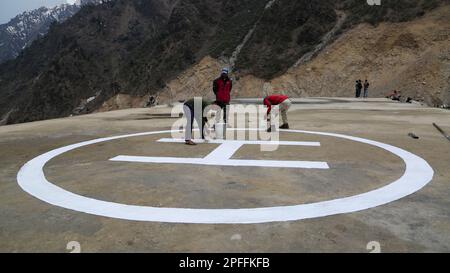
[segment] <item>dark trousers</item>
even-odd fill
[[[219,101],[216,101],[216,104],[222,109],[223,113],[223,119],[224,123],[228,123],[228,106],[231,104],[222,102]]]
[[[194,113],[194,109],[192,109],[188,106],[184,104],[183,110],[184,108],[184,113],[187,120],[186,126],[185,129],[185,140],[190,140],[192,139],[192,135],[193,123],[195,119],[197,123],[201,132],[201,136],[203,140],[205,138],[204,133],[204,127],[206,123],[206,119],[202,117],[202,113]]]

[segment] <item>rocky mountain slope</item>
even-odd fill
[[[235,79],[234,89],[236,97],[261,97],[274,92],[284,93],[296,97],[309,97],[313,96],[330,97],[336,96],[347,97],[354,96],[354,84],[356,79],[368,79],[371,84],[370,93],[371,97],[384,97],[393,90],[400,90],[404,97],[410,97],[432,106],[450,105],[450,23],[450,5],[433,10],[424,16],[409,22],[383,23],[376,26],[367,23],[361,24],[339,36],[335,41],[322,49],[318,55],[307,62],[295,64],[281,75],[270,79],[266,79],[252,75],[243,75]],[[215,77],[222,66],[227,66],[226,62],[207,56],[197,64],[169,82],[165,90],[158,96],[162,103],[180,100],[197,95],[213,97],[211,93],[211,80]],[[127,100],[134,102],[132,106],[139,106],[135,97],[122,96],[117,102],[117,98],[107,102],[104,110],[109,110],[114,102],[125,105]]]
[[[53,22],[62,22],[75,14],[79,10],[79,6],[66,4],[50,8],[42,7],[35,10],[25,12],[17,16],[7,23],[0,26],[0,63],[16,58],[23,49],[31,44],[37,37],[45,35]]]
[[[437,91],[445,93],[448,87],[445,48],[448,48],[448,0],[417,0],[383,1],[382,6],[369,6],[365,1],[351,0],[300,0],[296,1],[280,0],[113,0],[98,6],[86,6],[66,22],[52,26],[47,36],[39,39],[15,60],[0,66],[0,116],[4,123],[16,123],[65,116],[73,114],[141,105],[149,94],[156,95],[163,101],[185,99],[195,94],[210,94],[210,85],[221,66],[232,66],[238,96],[258,96],[268,92],[282,91],[296,96],[352,96],[355,79],[368,77],[373,83],[373,94],[380,95],[392,88],[400,87],[422,97],[431,104],[443,103],[443,97],[435,95]],[[415,70],[421,67],[427,67],[426,71]],[[431,72],[434,78],[427,79]]]
[[[83,5],[96,4],[100,4],[106,0],[81,0],[72,5],[68,4],[64,4],[53,7],[43,7],[30,11],[26,11],[12,19],[8,23],[0,25],[0,63],[16,58],[24,48],[30,45],[34,40],[47,34],[51,24],[63,22],[74,15]]]

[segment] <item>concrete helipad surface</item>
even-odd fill
[[[247,143],[230,152],[229,159],[234,164],[220,165],[226,159],[211,155],[222,143],[207,143],[192,147],[162,139],[171,139],[170,128],[177,118],[167,118],[170,108],[134,109],[16,125],[0,127],[0,252],[66,252],[68,242],[77,241],[83,252],[340,252],[367,252],[368,242],[379,242],[382,252],[450,252],[450,143],[432,126],[433,122],[450,132],[450,112],[411,104],[402,104],[380,99],[360,100],[327,98],[295,99],[289,115],[291,130],[280,132],[280,141],[313,145],[281,145],[276,151],[261,151],[260,146]],[[328,168],[315,168],[260,167],[258,162],[285,162],[320,163]],[[162,158],[191,158],[200,164],[185,161],[178,164],[158,162]],[[42,170],[35,165],[28,165],[18,174],[22,165],[42,155]],[[350,136],[379,143],[382,147],[336,135]],[[97,140],[82,145],[46,154],[50,151],[92,140]],[[139,158],[138,162],[127,160],[111,160],[120,156]],[[394,188],[393,183],[404,178],[406,183]],[[248,104],[259,101],[248,99],[235,102]],[[404,161],[400,155],[411,156],[411,162]],[[239,166],[244,162],[252,162],[257,166]],[[420,139],[409,138],[408,133],[415,133]],[[43,178],[51,184],[41,188]],[[220,162],[205,166],[203,158],[208,162]],[[231,151],[225,147],[219,152],[226,153]],[[378,194],[367,198],[366,193]],[[339,201],[327,206],[332,199]],[[393,152],[382,148],[393,147]],[[312,134],[303,131],[325,133]]]

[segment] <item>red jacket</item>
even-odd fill
[[[227,104],[230,102],[231,98],[232,83],[231,79],[228,78],[224,79],[221,77],[214,81],[213,88],[213,90],[216,96],[216,101],[221,102]]]
[[[289,97],[284,95],[276,94],[275,95],[271,95],[266,97],[263,102],[268,108],[267,114],[270,114],[272,107],[272,105],[278,105],[285,101],[285,100],[289,99]]]

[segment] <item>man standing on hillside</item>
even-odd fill
[[[370,85],[367,79],[366,78],[364,85],[364,98],[368,98],[368,90]]]
[[[357,80],[355,86],[356,92],[356,96],[354,97],[359,98],[361,97],[361,93],[363,86],[362,87],[362,82],[361,80]]]
[[[219,106],[220,106],[223,112],[223,118],[225,124],[228,120],[227,115],[228,111],[227,107],[229,106],[231,98],[232,82],[232,81],[229,77],[229,70],[228,68],[224,68],[223,70],[222,68],[221,76],[215,80],[214,79],[213,86],[213,91],[216,96],[216,101],[215,103]]]
[[[287,114],[288,111],[292,104],[292,103],[288,96],[284,95],[277,94],[273,95],[270,95],[265,98],[264,97],[263,104],[268,107],[267,114],[267,120],[269,125],[267,131],[271,133],[270,119],[270,115],[272,108],[272,106],[279,105],[279,111],[280,109],[283,124],[280,127],[280,129],[289,129]]]

